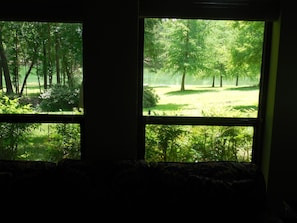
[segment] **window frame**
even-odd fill
[[[251,162],[260,166],[262,155],[262,147],[263,127],[264,123],[267,97],[267,92],[270,62],[270,56],[272,33],[272,21],[278,18],[278,3],[277,1],[268,8],[262,6],[268,3],[263,0],[261,5],[255,6],[254,14],[251,15],[248,7],[243,5],[236,5],[232,3],[224,3],[223,7],[218,4],[199,6],[200,5],[195,5],[196,11],[191,8],[192,5],[187,2],[185,4],[174,1],[175,4],[171,5],[167,11],[165,9],[165,3],[158,8],[154,9],[153,5],[143,0],[142,4],[140,4],[139,27],[139,39],[138,66],[139,72],[138,83],[139,97],[138,99],[139,111],[138,115],[139,119],[138,133],[139,131],[138,144],[138,159],[144,159],[145,155],[145,129],[147,124],[178,125],[213,126],[242,126],[253,127],[254,131],[253,137]],[[187,18],[194,19],[209,19],[232,20],[243,20],[264,21],[264,35],[262,53],[262,58],[258,107],[258,114],[256,118],[220,117],[200,117],[160,116],[151,116],[143,115],[142,99],[143,97],[143,57],[144,35],[144,18],[161,18],[163,17]],[[205,6],[207,6],[209,11],[204,13]],[[234,13],[238,13],[238,10],[242,12],[240,15]],[[177,10],[180,5],[181,11]],[[203,12],[199,17],[199,12]]]

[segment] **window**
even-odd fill
[[[84,115],[82,99],[83,72],[82,33],[83,26],[82,22],[46,21],[20,21],[10,20],[0,22],[0,56],[1,60],[0,79],[0,124],[1,128],[0,135],[0,159],[19,160],[37,160],[57,162],[64,158],[81,159],[82,154],[81,147],[83,141],[82,130]]]
[[[142,134],[140,157],[148,161],[175,162],[224,161],[228,160],[235,161],[259,162],[261,155],[261,142],[262,126],[265,112],[266,83],[269,73],[268,66],[271,29],[271,21],[277,17],[277,4],[266,7],[267,2],[263,1],[256,4],[252,1],[237,1],[227,3],[202,1],[186,2],[166,2],[162,5],[147,1],[140,1],[140,47],[139,65],[140,107],[140,130]]]

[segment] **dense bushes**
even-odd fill
[[[247,127],[227,126],[188,126],[166,125],[146,125],[146,149],[145,160],[157,162],[188,162],[211,161],[222,161],[226,160],[233,161],[251,161],[252,149],[252,133],[251,128]]]
[[[186,125],[175,125],[150,124],[146,125],[145,160],[157,162],[188,162],[211,161],[221,161],[225,160],[234,161],[251,161],[252,154],[253,134],[253,127],[247,126],[206,126],[202,125],[198,126]],[[214,111],[205,111],[204,115],[209,117],[214,116],[218,116],[225,117],[224,112],[229,115],[233,111],[225,110],[219,114]],[[238,113],[236,117],[240,117]]]
[[[79,101],[79,94],[80,90],[79,87],[75,88],[71,88],[66,86],[58,85],[54,85],[54,86],[46,90],[44,93],[40,94],[41,103],[40,101],[39,107],[42,111],[46,112],[67,111],[72,111],[74,107],[78,107]]]

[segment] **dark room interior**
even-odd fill
[[[101,2],[97,1],[80,1],[69,4],[54,0],[41,2],[31,1],[16,3],[1,3],[2,12],[0,16],[0,20],[82,22],[83,24],[83,58],[84,74],[83,87],[84,115],[80,120],[82,133],[81,152],[81,162],[61,162],[56,168],[67,177],[58,177],[70,191],[65,195],[58,189],[60,184],[50,181],[55,177],[50,164],[32,164],[25,170],[45,171],[46,173],[37,179],[32,177],[32,188],[27,177],[18,183],[24,188],[30,187],[29,192],[41,193],[40,187],[48,188],[49,184],[56,189],[44,197],[33,198],[50,200],[57,196],[63,196],[74,209],[80,210],[74,203],[85,202],[83,207],[95,207],[87,202],[98,202],[105,198],[103,210],[124,210],[132,216],[137,212],[145,215],[147,210],[155,205],[155,211],[167,207],[164,212],[177,213],[183,212],[177,206],[181,203],[189,203],[193,198],[199,199],[195,186],[201,189],[200,178],[194,178],[191,174],[196,167],[174,165],[168,168],[167,163],[154,166],[145,163],[143,159],[143,120],[140,102],[140,69],[141,18],[174,16],[186,18],[240,19],[269,21],[269,44],[265,69],[267,73],[263,112],[256,151],[250,166],[240,164],[236,167],[223,166],[219,163],[211,163],[208,168],[202,163],[197,167],[204,177],[211,180],[210,172],[220,179],[220,170],[232,171],[235,182],[248,179],[256,179],[256,185],[242,186],[245,192],[236,194],[226,203],[237,212],[236,219],[245,215],[233,202],[245,203],[242,207],[250,213],[257,212],[261,202],[267,203],[272,210],[269,214],[270,219],[257,219],[252,213],[246,222],[297,222],[297,217],[283,217],[288,204],[293,212],[297,201],[297,154],[295,128],[297,124],[297,107],[294,103],[294,99],[297,94],[297,68],[297,44],[296,11],[294,1],[284,0],[180,0],[138,0]],[[108,204],[106,192],[109,186],[101,182],[110,180],[112,174],[117,175],[117,180],[111,181],[117,188]],[[212,194],[208,194],[209,200],[203,196],[204,207],[197,207],[204,210],[206,206],[218,210],[225,205],[213,200]],[[12,187],[4,182],[10,175],[5,174],[10,170],[4,161],[0,182],[0,188],[16,189],[17,183]],[[157,195],[157,189],[149,190],[145,186],[158,187],[158,180],[172,192]],[[15,192],[12,197],[6,195],[7,202],[14,202],[19,198],[26,200],[26,196]],[[159,169],[163,173],[156,177],[150,177],[156,181],[147,183],[148,175]],[[186,212],[199,212],[190,205],[183,205]],[[227,211],[220,211],[221,219],[231,219]],[[181,183],[187,175],[187,190]],[[0,115],[0,120],[7,121],[7,117]],[[220,199],[228,200],[229,198],[220,194]],[[101,180],[93,180],[89,175],[95,176]],[[85,171],[89,173],[88,178],[81,173]],[[18,171],[24,164],[17,164]],[[204,218],[212,214],[206,211]],[[180,200],[173,199],[179,196],[184,198]],[[188,167],[190,172],[182,172]],[[167,208],[174,203],[174,207]],[[246,201],[239,202],[240,198]],[[88,190],[91,183],[92,189]],[[169,181],[165,182],[167,176]],[[95,166],[93,170],[90,166]],[[265,198],[261,197],[265,193]]]

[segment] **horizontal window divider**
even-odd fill
[[[153,124],[174,125],[201,125],[222,126],[251,126],[255,127],[258,123],[259,119],[257,118],[244,118],[222,117],[192,117],[186,116],[188,117],[166,116],[143,116],[143,123],[146,124]]]
[[[17,123],[77,123],[81,124],[84,120],[84,116],[82,115],[75,115],[67,114],[69,115],[51,114],[0,114],[0,122]]]

